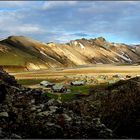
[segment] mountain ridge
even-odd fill
[[[23,66],[25,70],[54,68],[63,67],[75,67],[81,65],[103,64],[123,64],[121,63],[129,64],[133,64],[139,62],[140,62],[140,46],[138,45],[132,46],[122,43],[114,43],[108,42],[105,38],[101,37],[96,38],[92,39],[87,39],[83,38],[69,41],[68,43],[54,43],[52,42],[48,43],[40,42],[36,40],[23,36],[9,36],[9,37],[0,41],[0,66],[11,67],[13,66],[18,67]]]

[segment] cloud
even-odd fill
[[[77,32],[79,33],[73,33],[70,35],[80,36],[78,37],[82,36],[80,37],[85,37],[89,36],[89,34],[81,32]]]
[[[29,34],[33,33],[31,34],[38,33],[42,32],[42,29],[37,26],[28,24],[24,24],[20,26],[15,27],[17,28],[16,29],[19,33],[24,34],[26,34],[31,33]],[[15,31],[15,29],[14,29],[11,31]]]
[[[44,1],[16,1],[12,2],[6,1],[0,1],[0,26],[1,24],[0,33],[0,37],[6,37],[13,34],[16,35],[23,35],[31,37],[45,42],[50,41],[65,41],[84,37],[86,38],[90,38],[99,36],[103,36],[111,41],[133,42],[137,42],[140,41],[140,28],[139,30],[140,15],[137,13],[140,13],[140,1],[115,1],[117,2],[109,1]]]
[[[44,9],[48,9],[46,10],[59,7],[72,6],[76,5],[77,3],[77,1],[48,1],[44,3],[43,8]]]
[[[0,8],[5,8],[3,9],[8,8],[20,8],[28,5],[30,2],[26,1],[0,1]]]

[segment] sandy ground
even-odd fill
[[[83,76],[91,76],[106,75],[111,76],[115,74],[127,75],[131,75],[133,77],[139,75],[140,75],[140,65],[138,66],[133,66],[135,65],[129,66],[123,66],[105,65],[96,65],[92,67],[75,68],[71,69],[64,69],[48,70],[44,70],[30,71],[14,73],[10,73],[10,74],[15,76],[17,80],[18,79],[44,79],[48,78],[57,79],[62,79],[68,77]]]

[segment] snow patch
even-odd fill
[[[39,52],[44,55],[50,59],[56,61],[55,59],[49,56],[42,51]]]
[[[48,56],[42,51],[40,51],[40,53],[46,56]]]
[[[122,51],[123,55],[121,55],[113,51],[115,54],[124,60],[128,62],[132,62],[132,60],[131,59],[126,57],[125,55],[124,57],[124,54],[127,55],[123,52]]]
[[[106,49],[104,49],[100,47],[99,49],[104,51]]]
[[[57,61],[55,59],[47,55],[46,56],[52,60]]]
[[[81,43],[79,43],[79,44],[81,48],[81,49],[85,49],[84,45]]]
[[[116,63],[114,61],[109,58],[109,62],[110,60],[112,63]]]
[[[118,61],[119,61],[118,58],[114,57],[115,60]]]
[[[42,42],[43,45],[48,45],[44,42]]]
[[[130,49],[135,52],[137,51],[134,49]]]
[[[78,44],[77,41],[75,41],[73,42],[75,46]]]

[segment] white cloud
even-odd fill
[[[22,35],[37,34],[42,34],[44,32],[41,27],[35,26],[37,25],[23,24],[19,25],[15,24],[15,26],[10,26],[6,28],[0,29],[0,32],[4,32],[12,35],[13,34],[18,34],[16,35],[20,34]]]
[[[133,5],[136,5],[140,3],[139,1],[121,1],[121,3]]]
[[[50,9],[58,7],[69,6],[73,6],[78,3],[76,2],[78,1],[48,1],[44,3],[43,8],[44,9]]]
[[[32,33],[41,33],[42,31],[42,30],[39,26],[35,25],[27,24],[26,24],[16,27],[16,31],[20,33],[24,34],[27,33],[25,34]]]
[[[22,7],[25,5],[28,5],[30,3],[27,1],[0,1],[0,8],[9,8]]]
[[[30,21],[26,23],[24,22],[23,18],[24,18],[27,16],[25,15],[24,14],[17,11],[12,12],[10,11],[6,12],[0,12],[0,26],[1,24],[0,32],[6,34],[7,32],[8,36],[10,33],[11,35],[14,34],[28,35],[29,34],[40,34],[44,32],[43,27],[42,29],[41,25],[37,24],[31,24]],[[3,36],[2,33],[1,36]]]
[[[104,35],[108,34],[111,36],[120,36],[125,39],[129,34],[132,39],[132,35],[137,35],[137,37],[140,37],[140,33],[139,26],[140,17],[138,13],[140,12],[140,2],[136,1],[113,1],[115,2],[109,1],[53,1],[12,1],[0,1],[0,26],[1,24],[0,33],[0,37],[12,35],[19,35],[29,36],[35,38],[39,40],[48,41],[59,40],[63,41],[83,37],[77,34],[73,34],[79,32],[83,32],[89,35],[96,36]]]

